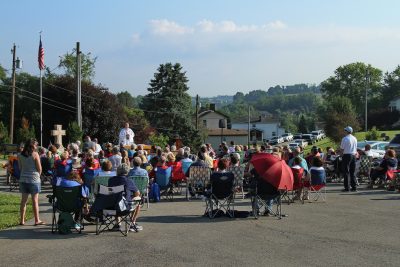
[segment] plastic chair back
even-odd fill
[[[73,212],[80,208],[79,206],[81,202],[80,200],[81,198],[81,186],[77,186],[75,187],[56,187],[55,190],[56,205],[57,209],[63,212]]]
[[[160,188],[164,188],[169,186],[170,182],[172,168],[170,167],[166,168],[168,169],[163,169],[159,167],[158,166],[156,173],[156,181]]]

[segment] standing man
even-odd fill
[[[353,131],[352,127],[348,126],[343,130],[346,132],[346,136],[342,139],[341,144],[341,149],[343,154],[342,161],[344,173],[344,192],[348,192],[351,185],[351,192],[357,192],[357,183],[355,175],[356,156],[357,150],[357,139],[352,135]],[[350,182],[349,180],[350,177]]]
[[[129,123],[125,123],[125,128],[122,128],[119,134],[119,145],[121,145],[125,146],[134,144],[134,132],[129,127]]]

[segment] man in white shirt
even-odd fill
[[[346,192],[350,191],[350,185],[351,187],[351,191],[356,192],[357,190],[357,183],[355,175],[356,156],[357,150],[357,139],[352,135],[353,131],[352,127],[348,126],[343,130],[346,132],[346,136],[342,138],[341,144],[341,148],[343,155],[342,159],[342,163],[344,174],[344,191]]]
[[[125,146],[134,144],[134,132],[129,127],[129,123],[125,123],[125,128],[122,128],[119,134],[119,145],[123,144]]]

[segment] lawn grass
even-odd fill
[[[21,196],[19,195],[15,195],[0,193],[0,230],[14,226],[19,224],[20,217],[19,213]],[[33,217],[31,200],[30,199],[27,205],[26,220],[28,220]]]
[[[326,147],[331,147],[335,149],[336,151],[336,148],[341,144],[335,144],[330,138],[326,138],[314,144],[316,146],[320,148],[325,152],[326,151]],[[388,137],[389,135],[389,140],[393,139],[393,138],[396,134],[400,134],[400,130],[395,130],[393,131],[378,131],[379,133],[379,138],[381,134],[381,133],[385,133]],[[365,139],[365,132],[357,132],[354,134],[358,141],[364,141]],[[308,145],[304,150],[304,154],[306,155],[310,152],[313,145]],[[382,138],[377,139],[382,141]]]

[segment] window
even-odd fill
[[[207,120],[203,120],[203,126],[206,127],[207,127]]]

